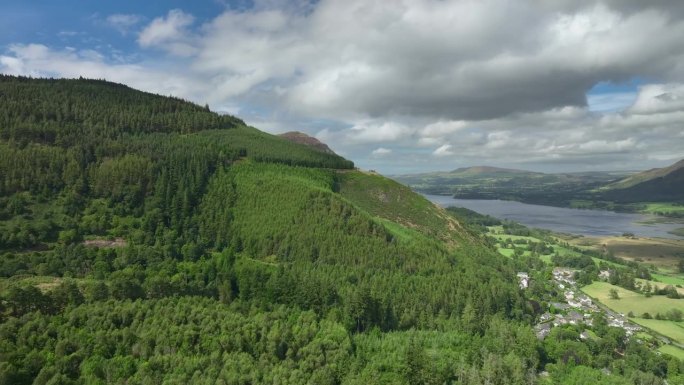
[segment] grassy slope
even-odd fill
[[[340,194],[349,201],[374,217],[393,222],[400,225],[404,228],[414,230],[427,236],[441,239],[451,246],[455,246],[465,240],[471,238],[457,221],[443,210],[409,188],[389,179],[373,173],[366,173],[358,171],[338,172],[339,188]]]
[[[602,195],[608,199],[620,202],[680,202],[684,201],[684,160],[682,160],[668,167],[650,170],[637,174],[611,185],[607,186],[601,191]]]
[[[659,178],[665,177],[669,174],[679,169],[684,167],[684,159],[668,167],[666,167],[647,170],[630,176],[626,178],[606,186],[606,189],[623,189],[635,186],[639,184]]]

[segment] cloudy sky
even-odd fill
[[[684,2],[679,0],[376,0],[293,0],[97,1],[1,1],[0,6],[0,72],[35,76],[104,78],[140,89],[209,104],[213,110],[238,115],[251,125],[272,133],[298,130],[313,135],[361,167],[391,174],[450,169],[473,165],[490,165],[546,171],[641,169],[666,165],[684,157]]]

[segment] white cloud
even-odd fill
[[[200,25],[192,15],[174,9],[146,24],[117,15],[113,23],[141,30],[136,41],[145,50],[132,60],[103,50],[63,49],[36,44],[12,45],[0,58],[0,71],[28,75],[107,78],[149,91],[175,95],[215,106],[226,106],[270,131],[307,130],[366,168],[439,168],[440,157],[446,164],[455,153],[463,164],[532,165],[536,167],[639,168],[683,156],[684,86],[684,5],[670,1],[606,0],[453,1],[413,0],[382,1],[334,0],[284,2],[260,0],[253,9],[230,9]],[[618,83],[634,79],[653,79],[636,93],[585,95],[598,82]],[[140,60],[149,54],[155,61]],[[384,154],[374,152],[381,149],[392,151]]]
[[[449,144],[444,144],[433,151],[432,155],[439,157],[445,157],[454,155],[454,153],[452,150],[453,146]]]
[[[652,114],[684,110],[684,84],[655,84],[643,86],[633,106],[631,107],[630,112],[634,114]]]
[[[411,128],[399,122],[377,122],[371,121],[369,122],[360,122],[351,127],[347,137],[349,141],[354,142],[366,143],[391,142],[401,139],[412,132]]]
[[[143,20],[142,16],[135,14],[113,14],[107,17],[105,21],[108,25],[114,28],[118,31],[123,35],[125,35],[130,32],[131,28],[139,24]]]
[[[392,150],[387,148],[381,147],[379,147],[372,151],[372,156],[377,157],[383,157],[388,155],[392,153]]]
[[[421,134],[427,137],[439,137],[459,131],[467,127],[467,122],[460,120],[462,121],[439,121],[431,123],[427,125],[421,130]]]
[[[194,17],[178,9],[175,9],[168,12],[167,17],[160,17],[156,18],[139,33],[138,42],[142,47],[150,47],[161,48],[177,55],[184,56],[190,56],[197,52],[196,48],[191,41],[191,34],[188,29],[194,22]]]

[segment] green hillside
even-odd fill
[[[667,167],[648,170],[634,175],[614,183],[607,185],[599,190],[602,196],[620,202],[655,202],[659,201],[668,202],[684,202],[684,160],[680,160],[679,162]]]
[[[548,368],[557,384],[579,367],[583,371],[573,379],[600,378],[607,351],[595,345],[597,360],[571,334],[539,342],[531,329],[535,308],[518,286],[516,261],[502,257],[453,216],[404,187],[377,174],[360,172],[346,159],[258,131],[234,117],[220,115],[186,101],[149,94],[104,81],[31,79],[1,76],[0,85],[0,384],[452,384],[525,384],[537,382],[537,373]],[[669,362],[635,346],[634,357],[647,357],[649,364],[626,366],[614,383],[629,384],[628,378],[643,378]],[[580,357],[567,367],[563,352],[570,350]]]

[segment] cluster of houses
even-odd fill
[[[564,268],[554,268],[553,275],[554,282],[559,289],[563,290],[564,302],[554,302],[550,304],[555,314],[548,311],[540,316],[539,322],[535,327],[536,334],[539,339],[544,339],[550,332],[553,327],[569,324],[575,325],[582,324],[588,326],[592,326],[593,322],[593,314],[599,312],[604,313],[609,326],[623,328],[629,337],[641,329],[640,327],[630,323],[624,315],[616,313],[604,308],[600,308],[586,295],[576,289],[576,284],[573,278],[574,274],[572,270]],[[525,273],[518,273],[521,288],[527,288],[529,285],[529,276]],[[585,330],[579,337],[585,339],[589,338],[589,333]]]

